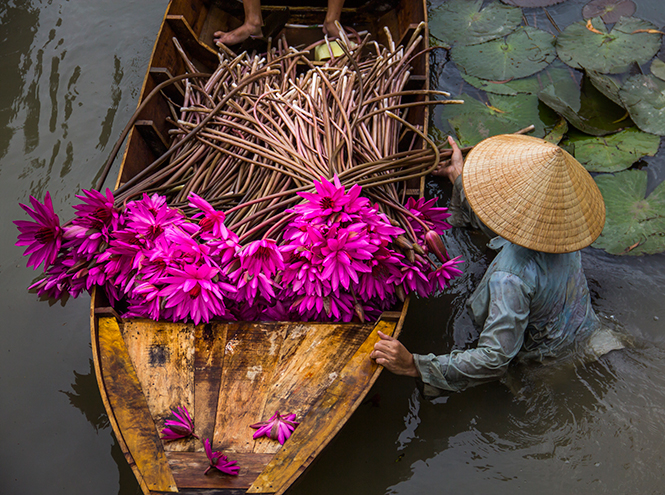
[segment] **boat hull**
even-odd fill
[[[102,290],[92,292],[91,331],[93,358],[100,392],[116,438],[144,494],[172,493],[223,494],[256,493],[282,494],[298,478],[347,421],[369,391],[383,369],[368,357],[380,332],[397,337],[402,329],[409,301],[392,311],[384,312],[377,323],[242,322],[197,324],[120,318],[110,306]],[[212,41],[213,31],[236,28],[242,18],[241,11],[226,12],[221,6],[228,4],[193,0],[172,0],[164,17],[141,93],[140,104],[159,83],[186,71],[171,39],[176,38],[200,72],[213,72],[219,59]],[[129,133],[116,188],[138,174],[167,149],[170,111],[164,98],[158,97],[143,109]],[[387,43],[382,26],[399,35],[397,42],[407,41],[420,22],[426,22],[425,3],[403,1],[389,2],[346,2],[341,23],[370,31],[380,43]],[[185,406],[193,416],[197,436],[211,439],[213,447],[239,463],[239,476],[228,476],[214,470],[204,475],[209,463],[200,441],[193,439],[168,442],[160,439],[160,432],[175,407]],[[250,425],[270,417],[277,411],[296,414],[300,424],[284,445],[264,437],[253,440]],[[293,23],[322,23],[326,1],[313,7],[289,6]],[[408,89],[428,88],[428,54],[416,58]],[[427,108],[423,106],[409,111],[409,120],[427,132]],[[286,29],[286,38],[309,42],[307,37],[320,37],[320,30]],[[164,90],[165,96],[178,103],[184,94],[177,84]],[[423,180],[408,185],[407,195],[422,196]],[[264,2],[264,16],[282,7]],[[427,30],[421,48],[427,48]]]

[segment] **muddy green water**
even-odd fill
[[[22,495],[59,494],[136,494],[140,491],[110,431],[92,372],[87,297],[50,307],[25,290],[37,274],[26,268],[21,249],[14,247],[16,231],[11,221],[25,217],[17,204],[51,191],[56,209],[68,218],[77,192],[92,185],[114,141],[134,109],[138,92],[166,1],[89,0],[0,1],[0,219],[3,234],[0,259],[2,315],[0,359],[0,494]],[[359,410],[290,493],[303,494],[545,493],[661,493],[665,470],[665,255],[632,258],[611,256],[591,248],[584,250],[584,262],[596,310],[622,323],[636,341],[636,348],[615,352],[588,366],[530,377],[527,391],[517,396],[502,384],[490,384],[433,402],[421,401],[412,380],[383,374]],[[414,302],[401,340],[413,351],[441,353],[470,344],[477,335],[462,305],[491,258],[481,239],[463,230],[449,234],[450,251],[467,259],[465,276],[443,297]],[[640,1],[636,15],[664,26],[665,8],[661,0]],[[649,160],[650,189],[665,178],[664,152]],[[440,87],[452,89],[459,81],[440,56],[434,68],[441,74]],[[563,29],[570,8],[579,9],[584,2],[569,1],[550,9]],[[428,186],[430,194],[445,193],[445,185],[432,181]]]

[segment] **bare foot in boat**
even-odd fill
[[[340,29],[334,24],[340,22],[342,10],[344,4],[344,0],[328,0],[328,6],[323,25],[323,33],[331,39],[336,39],[340,37]]]
[[[262,28],[261,24],[245,23],[243,25],[234,30],[228,32],[218,31],[214,33],[214,39],[215,43],[220,42],[228,46],[236,45],[243,42],[251,36],[262,37]]]

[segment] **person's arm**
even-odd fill
[[[439,390],[456,391],[497,379],[504,375],[511,360],[517,355],[523,344],[525,330],[528,324],[531,292],[527,285],[517,276],[503,272],[495,272],[489,281],[490,303],[488,314],[476,348],[463,351],[454,351],[449,354],[437,356],[433,354],[423,355],[413,354],[414,363],[424,383]]]

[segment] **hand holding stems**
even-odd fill
[[[453,152],[450,158],[440,162],[439,166],[433,173],[433,175],[446,177],[453,183],[462,172],[464,163],[462,153],[459,147],[452,137],[448,135],[448,141],[452,148]]]
[[[374,345],[374,349],[370,354],[370,358],[374,359],[376,363],[381,365],[393,373],[400,375],[404,375],[414,377],[419,377],[420,375],[415,365],[413,355],[396,339],[379,331],[378,333],[380,340]]]

